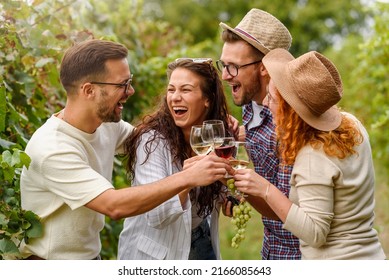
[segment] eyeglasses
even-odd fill
[[[238,69],[255,64],[256,64],[262,61],[262,60],[255,61],[247,64],[242,65],[230,64],[225,64],[223,61],[219,60],[215,62],[219,71],[222,72],[225,67],[229,75],[233,76],[231,77],[236,77],[238,74]]]
[[[177,58],[175,61],[176,63],[181,61],[185,61],[188,60],[194,63],[203,63],[212,64],[213,61],[212,58]]]
[[[133,74],[131,74],[130,78],[124,83],[116,83],[100,82],[96,82],[94,81],[90,82],[91,84],[104,85],[113,85],[119,87],[124,87],[124,93],[127,93],[129,88],[130,86],[131,88],[133,78]]]

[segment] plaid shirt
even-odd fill
[[[290,185],[289,182],[293,166],[279,166],[279,160],[276,154],[276,147],[277,143],[275,135],[274,127],[270,110],[265,106],[260,113],[262,120],[258,125],[248,130],[247,126],[249,122],[253,117],[253,110],[251,102],[250,104],[243,106],[243,122],[246,132],[246,141],[255,144],[255,149],[252,150],[251,155],[256,172],[265,178],[274,185],[287,196],[289,196]],[[267,260],[282,260],[301,259],[301,253],[299,249],[299,239],[293,235],[288,231],[283,229],[283,222],[274,220],[262,216],[262,220],[264,225],[264,235],[262,251],[262,259]]]

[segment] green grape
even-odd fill
[[[231,240],[231,248],[239,248],[240,242],[245,239],[245,235],[247,223],[251,218],[252,207],[248,203],[244,198],[241,198],[238,205],[233,206],[233,217],[231,218],[231,222],[235,227],[235,232],[236,232],[234,236]],[[230,192],[234,195],[236,195],[236,188],[234,184],[234,179],[229,179],[227,182],[227,186]]]

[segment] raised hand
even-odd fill
[[[234,181],[235,186],[239,191],[253,196],[257,196],[263,198],[264,198],[266,190],[267,185],[268,186],[269,182],[264,178],[258,174],[252,169],[243,169],[239,170],[236,170],[234,177],[235,183]]]
[[[187,179],[189,184],[194,187],[197,186],[205,186],[223,178],[226,173],[227,172],[233,175],[234,171],[227,160],[219,157],[213,154],[203,156],[198,156],[185,160],[183,168],[187,175]]]

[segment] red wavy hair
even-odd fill
[[[315,129],[306,123],[280,95],[277,91],[278,99],[278,106],[275,118],[276,122],[276,132],[279,143],[278,147],[278,151],[283,164],[294,164],[297,154],[301,148],[309,144],[315,149],[323,149],[326,155],[335,157],[342,159],[356,153],[354,147],[362,143],[363,139],[362,135],[357,126],[354,120],[351,119],[344,115],[342,115],[342,120],[340,126],[334,130],[330,131],[323,131]]]

